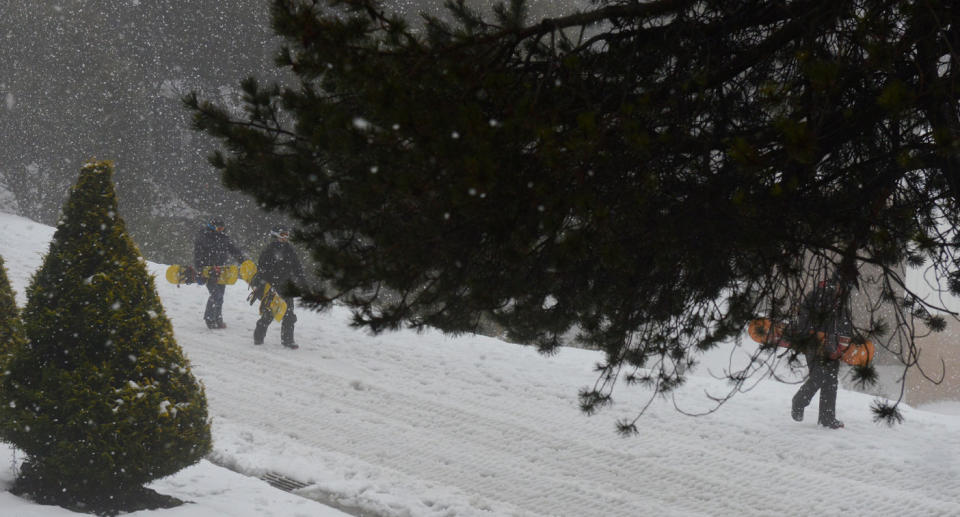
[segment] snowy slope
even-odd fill
[[[263,347],[251,344],[256,310],[245,302],[246,288],[238,284],[227,288],[224,330],[208,331],[200,318],[207,294],[204,288],[168,285],[162,278],[163,265],[149,265],[179,341],[207,389],[215,439],[211,462],[255,476],[273,471],[308,484],[301,495],[371,515],[433,517],[445,516],[794,515],[898,515],[960,516],[960,416],[905,408],[906,423],[893,429],[872,424],[866,395],[841,390],[837,411],[848,427],[838,432],[816,428],[816,406],[809,407],[807,421],[798,424],[789,419],[788,405],[796,386],[765,380],[712,414],[694,419],[676,412],[672,401],[657,399],[639,423],[640,436],[622,439],[613,431],[616,419],[633,416],[650,396],[639,388],[622,388],[615,394],[617,405],[589,418],[577,409],[576,390],[595,381],[592,366],[600,357],[591,351],[568,349],[546,358],[531,350],[484,337],[448,338],[436,332],[403,332],[374,336],[349,328],[347,312],[339,308],[321,315],[298,310],[297,339],[302,348],[293,352],[279,346],[279,325],[272,326]],[[38,267],[52,230],[13,216],[0,214],[0,247],[21,305],[29,276]],[[703,371],[681,390],[676,403],[689,412],[710,408],[704,393],[723,394],[725,385]],[[202,490],[190,491],[189,474],[180,474],[156,483],[156,489],[198,502],[192,510],[212,499]],[[244,515],[323,515],[313,508],[294,510],[277,503]],[[707,365],[719,369],[726,352],[707,357]],[[6,502],[17,498],[0,492],[0,515]],[[0,466],[0,488],[10,478]],[[234,515],[212,507],[208,515]],[[183,515],[179,509],[149,515]],[[193,469],[216,469],[206,461]]]

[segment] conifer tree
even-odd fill
[[[84,166],[68,198],[48,252],[28,288],[23,323],[29,343],[11,358],[2,381],[0,408],[0,437],[27,453],[15,489],[45,501],[107,512],[126,509],[150,493],[141,487],[148,482],[173,473],[200,460],[210,449],[211,441],[205,395],[177,343],[143,259],[119,218],[110,162],[91,162]]]
[[[0,375],[5,369],[5,365],[14,352],[22,347],[25,342],[19,310],[16,304],[15,295],[8,278],[3,259],[0,256]]]
[[[446,1],[450,14],[415,27],[378,0],[273,0],[273,26],[286,43],[276,63],[299,80],[266,85],[248,79],[242,111],[187,96],[197,128],[224,141],[212,159],[227,186],[249,193],[269,209],[280,210],[301,222],[300,237],[321,265],[318,274],[334,289],[307,297],[322,307],[340,299],[355,309],[356,323],[377,330],[429,325],[452,332],[471,331],[486,314],[517,339],[550,352],[570,338],[606,352],[598,384],[581,395],[585,410],[607,403],[618,378],[645,384],[664,394],[679,385],[699,353],[740,335],[751,317],[795,315],[810,285],[837,270],[843,299],[873,281],[876,300],[896,307],[896,318],[865,317],[859,331],[914,366],[915,336],[944,326],[930,300],[904,289],[903,264],[928,265],[942,289],[960,292],[960,173],[960,12],[953,3],[916,1],[845,2],[597,0],[582,12],[529,21],[524,0],[499,3],[488,17],[461,0]],[[757,367],[730,374],[735,393]],[[856,372],[862,381],[876,373],[867,367]],[[888,419],[896,413],[881,406],[875,414]]]

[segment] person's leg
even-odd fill
[[[839,361],[825,359],[821,361],[821,376],[818,423],[825,426],[833,428],[842,427],[842,423],[836,418],[836,401],[838,385]]]
[[[206,285],[209,295],[204,315],[204,319],[208,326],[212,326],[222,320],[222,308],[225,286],[214,282],[208,282]]]
[[[273,315],[269,308],[261,304],[260,311],[260,317],[257,322],[254,333],[254,344],[259,345],[263,344],[267,330],[273,319]]]
[[[821,370],[819,362],[814,354],[805,354],[809,372],[806,380],[801,386],[792,399],[792,408],[791,415],[794,420],[799,421],[803,420],[804,409],[808,406],[813,397],[820,388],[820,384]]]
[[[287,309],[281,322],[281,342],[284,346],[295,347],[296,343],[294,337],[294,326],[297,318],[294,312],[294,297],[283,297],[287,305]]]

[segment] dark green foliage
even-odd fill
[[[618,434],[625,437],[638,435],[639,431],[636,425],[636,420],[632,421],[624,419],[617,422],[616,427]]]
[[[851,374],[853,384],[859,387],[864,388],[875,384],[878,380],[878,375],[876,369],[865,365],[861,366],[852,367]]]
[[[0,372],[4,371],[4,366],[13,352],[22,348],[25,342],[22,324],[15,298],[15,294],[10,285],[3,259],[0,256]]]
[[[103,510],[142,491],[142,485],[199,461],[210,450],[211,442],[204,391],[191,373],[189,364],[174,340],[172,329],[138,249],[127,235],[123,220],[118,216],[110,162],[87,163],[65,205],[62,217],[41,268],[31,280],[23,321],[29,343],[14,354],[3,377],[0,404],[0,436],[27,454],[16,486],[40,500]]]
[[[884,423],[888,425],[892,425],[902,423],[904,418],[897,405],[888,401],[877,399],[871,405],[871,409],[874,416],[874,421],[878,423]]]
[[[760,315],[789,320],[813,284],[836,271],[845,301],[870,272],[880,272],[889,303],[904,304],[916,300],[903,286],[901,263],[928,264],[941,278],[956,269],[960,190],[960,116],[955,108],[960,94],[960,13],[952,3],[908,1],[853,2],[597,1],[585,12],[529,23],[519,0],[497,9],[490,21],[461,1],[449,1],[451,23],[428,17],[422,29],[388,13],[377,0],[273,0],[273,29],[287,41],[276,63],[301,81],[289,86],[244,82],[244,116],[193,96],[186,98],[197,128],[223,141],[225,150],[212,156],[228,187],[253,195],[265,208],[282,211],[300,222],[299,239],[310,247],[331,290],[309,296],[321,308],[339,299],[355,308],[356,322],[375,331],[426,324],[451,332],[473,331],[482,314],[506,329],[513,338],[549,353],[568,337],[606,352],[597,386],[580,395],[586,411],[603,404],[621,374],[664,393],[677,387],[698,353],[741,333],[748,319]],[[887,337],[914,349],[911,311],[900,306],[901,322]],[[731,374],[738,387],[751,375]],[[917,316],[938,325],[928,310]]]
[[[15,294],[10,284],[2,257],[0,257],[0,376],[6,371],[12,358],[22,351],[26,343],[21,319],[15,298]],[[9,399],[9,395],[3,391],[8,388],[5,383],[0,383],[0,401]]]

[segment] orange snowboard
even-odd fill
[[[787,348],[792,345],[781,337],[785,326],[779,323],[775,324],[768,319],[753,319],[748,326],[748,333],[753,340],[758,343],[775,344]],[[853,366],[866,365],[873,359],[875,348],[872,342],[868,341],[861,343],[852,343],[850,337],[840,336],[838,340],[838,348],[842,353],[841,360]],[[817,334],[822,343],[825,337],[824,333],[818,332]]]

